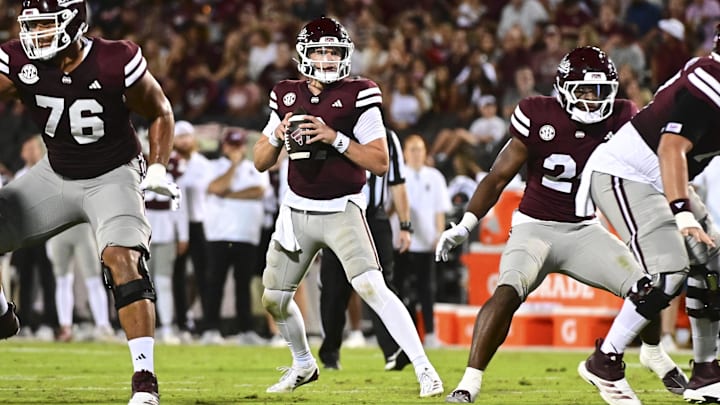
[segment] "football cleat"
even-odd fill
[[[697,404],[716,403],[720,403],[720,368],[716,359],[711,362],[703,363],[693,363],[693,367],[692,376],[688,384],[688,388],[684,391],[683,396],[685,401]]]
[[[469,391],[460,389],[456,389],[450,393],[446,398],[445,403],[473,403],[474,401]]]
[[[278,383],[271,386],[265,391],[269,393],[288,393],[303,385],[317,380],[319,376],[319,370],[316,364],[314,362],[310,367],[304,368],[294,365],[291,367],[280,367],[277,369],[284,372]]]
[[[655,373],[661,379],[667,390],[676,395],[682,395],[688,385],[688,379],[680,369],[660,346],[651,346],[643,343],[640,349],[639,360],[642,365]]]
[[[439,376],[435,370],[431,368],[426,368],[418,375],[418,379],[420,386],[420,398],[431,397],[441,395],[444,391],[443,385],[441,380]]]
[[[0,316],[0,339],[6,339],[11,337],[17,334],[20,328],[20,323],[18,318],[15,313],[15,308],[14,303],[8,302],[8,309],[4,315]]]
[[[387,358],[384,368],[385,371],[401,371],[406,366],[411,363],[409,359],[405,353],[402,349],[398,349],[396,352]]]
[[[630,386],[625,378],[625,365],[622,359],[624,355],[616,353],[611,353],[605,354],[600,351],[600,347],[602,343],[602,339],[596,340],[596,349],[588,359],[579,363],[578,372],[583,379],[597,388],[601,396],[606,403],[612,405],[641,405],[640,401]]]
[[[133,394],[128,404],[129,405],[160,405],[158,383],[156,377],[152,372],[146,370],[142,370],[134,373],[132,379],[132,390]]]

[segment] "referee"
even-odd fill
[[[385,281],[392,290],[397,293],[392,283],[394,262],[392,229],[388,218],[387,209],[391,201],[401,221],[400,244],[400,252],[407,251],[410,245],[412,228],[410,221],[410,211],[405,185],[405,167],[400,140],[395,132],[386,128],[387,142],[389,150],[389,169],[385,176],[380,177],[368,173],[367,185],[363,188],[368,203],[366,214],[367,223],[374,241]],[[319,351],[319,357],[326,369],[339,369],[339,355],[346,318],[345,313],[352,290],[341,264],[336,255],[329,249],[324,249],[320,269],[320,303],[321,321],[324,333],[323,341]],[[386,361],[385,370],[400,370],[409,363],[408,358],[400,349],[376,314],[371,311],[371,318],[378,342]],[[386,197],[391,194],[392,200]]]

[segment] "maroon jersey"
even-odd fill
[[[128,162],[140,153],[140,145],[129,118],[130,112],[126,106],[124,96],[125,90],[137,82],[147,70],[146,63],[137,44],[127,41],[110,41],[98,38],[92,38],[86,42],[87,56],[72,72],[67,74],[55,65],[27,58],[18,40],[12,40],[0,45],[0,71],[12,80],[21,99],[41,131],[48,153],[50,163],[54,171],[63,176],[74,179],[86,179],[98,176]]]
[[[269,105],[273,112],[281,119],[289,112],[303,111],[307,114],[320,118],[330,127],[354,139],[354,128],[361,114],[373,107],[379,107],[382,101],[380,88],[373,82],[366,79],[344,79],[336,83],[326,86],[323,92],[316,96],[311,93],[305,80],[284,80],[275,85],[270,95]],[[333,147],[328,147],[326,159],[289,160],[288,179],[289,186],[294,193],[306,198],[321,200],[331,199],[360,192],[366,181],[365,170],[339,153]]]
[[[720,123],[720,56],[714,53],[711,56],[691,59],[681,70],[658,89],[652,102],[637,114],[631,122],[651,149],[657,153],[661,135],[666,132],[673,133],[686,137],[693,143],[693,147],[687,154],[687,158],[690,180],[700,173],[709,163],[713,156],[720,154],[720,136],[718,130]]]
[[[527,186],[518,208],[521,212],[536,219],[563,222],[579,222],[593,217],[579,217],[575,215],[575,198],[581,174],[590,155],[597,146],[609,139],[608,135],[616,131],[636,113],[637,109],[632,102],[625,100],[615,100],[613,113],[607,120],[595,124],[585,125],[572,120],[554,97],[537,96],[524,99],[517,106],[511,118],[510,133],[527,147],[528,152],[527,165]]]

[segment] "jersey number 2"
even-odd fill
[[[570,193],[572,190],[572,181],[575,177],[577,173],[577,166],[575,161],[570,155],[562,154],[552,154],[543,161],[543,167],[554,172],[558,168],[562,168],[562,172],[560,174],[552,176],[552,175],[545,174],[542,179],[542,185],[554,190],[565,193]]]
[[[104,130],[104,121],[97,115],[103,113],[103,107],[96,99],[77,99],[71,104],[67,110],[71,134],[78,144],[86,144],[95,142],[105,135]],[[47,136],[54,137],[56,130],[65,108],[65,103],[63,98],[52,97],[40,95],[36,95],[36,103],[38,107],[50,109],[50,113],[46,123],[44,131]]]

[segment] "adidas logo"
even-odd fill
[[[87,87],[90,89],[95,90],[102,89],[102,87],[98,81],[96,80],[95,80]]]
[[[135,360],[141,360],[146,359],[146,357],[142,352],[140,355],[135,358]]]
[[[342,108],[343,106],[343,105],[340,99],[338,99],[330,105],[333,107],[338,108]]]

